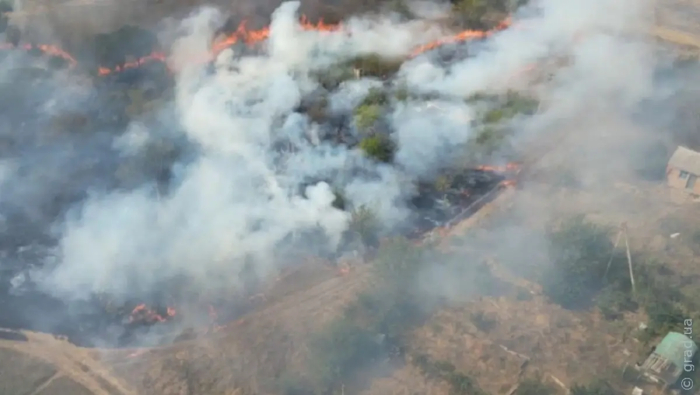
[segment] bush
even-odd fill
[[[358,106],[355,110],[354,115],[355,123],[358,129],[362,130],[366,130],[373,126],[380,118],[382,109],[380,105],[374,104],[365,104]]]
[[[395,146],[393,142],[389,138],[382,135],[376,134],[371,136],[366,137],[360,142],[359,147],[366,155],[380,162],[388,163],[392,161],[394,156]]]
[[[501,144],[505,138],[507,134],[504,129],[491,126],[486,126],[479,130],[475,139],[475,142],[486,151],[490,152],[498,148]]]
[[[504,106],[508,114],[513,114],[510,116],[514,116],[518,114],[530,115],[534,114],[537,110],[539,106],[539,101],[534,98],[523,95],[513,91],[509,91],[506,95]]]
[[[610,230],[587,222],[583,217],[579,216],[565,220],[558,229],[549,231],[549,255],[553,265],[552,269],[543,280],[543,291],[553,301],[566,308],[587,307],[593,297],[603,286],[603,280],[608,262],[613,252],[613,245],[609,237]],[[620,261],[621,256],[616,253],[608,278],[616,283],[624,276],[626,265]]]
[[[379,54],[368,54],[370,55],[359,56],[348,61],[346,65],[352,67],[350,68],[360,70],[361,76],[385,79],[398,72],[403,62],[403,59],[389,59],[381,57]]]
[[[507,12],[507,1],[503,0],[459,0],[453,4],[452,15],[460,26],[471,29],[486,30],[495,26],[497,22],[494,18],[488,18],[489,15],[500,14],[504,17]]]

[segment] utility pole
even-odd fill
[[[619,243],[620,239],[624,237],[628,267],[633,295],[636,298],[636,285],[634,277],[631,254],[629,244],[627,228],[627,222],[622,222],[619,229],[616,239],[613,246],[603,279],[605,281],[607,278],[608,273],[611,266],[614,255]]]

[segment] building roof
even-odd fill
[[[684,354],[686,350],[691,350],[693,355],[698,350],[698,346],[691,339],[680,333],[674,332],[669,332],[663,340],[659,343],[654,351],[654,353],[670,361],[678,367],[682,367],[684,364]]]
[[[689,149],[680,145],[673,154],[669,161],[668,166],[697,175],[700,175],[700,153]]]

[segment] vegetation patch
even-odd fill
[[[458,371],[454,365],[445,361],[435,361],[426,355],[422,354],[418,354],[411,359],[415,366],[419,367],[425,376],[432,379],[441,379],[450,384],[450,395],[488,395],[479,385],[477,381],[472,377]]]
[[[387,136],[379,134],[373,134],[373,135],[366,137],[360,142],[359,147],[368,157],[380,162],[389,163],[393,160],[396,149],[395,143]]]

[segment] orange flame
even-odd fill
[[[156,311],[149,308],[143,303],[136,306],[132,311],[129,318],[129,323],[141,322],[148,323],[164,322],[168,320],[176,315],[176,310],[171,307],[167,307],[165,316],[158,314]]]
[[[206,59],[201,59],[202,63],[209,62],[225,49],[240,42],[253,46],[265,40],[270,37],[270,27],[265,27],[258,30],[250,30],[246,28],[246,21],[242,21],[234,32],[218,39],[212,44],[210,56]],[[507,18],[496,27],[490,31],[466,30],[449,37],[437,40],[420,46],[410,53],[411,58],[425,52],[436,48],[445,44],[487,37],[498,31],[508,28],[511,24],[511,19]],[[103,76],[136,68],[153,61],[167,62],[167,54],[160,52],[154,52],[148,55],[113,68],[99,67],[97,71],[98,75]],[[78,63],[76,59],[67,52],[56,46],[48,45],[41,45],[23,44],[18,47],[27,50],[38,49],[48,55],[59,57],[67,61],[70,67],[75,67]],[[301,29],[309,31],[336,32],[342,29],[342,24],[328,24],[320,20],[316,23],[309,22],[306,17],[302,16],[300,22]],[[18,48],[10,43],[0,44],[0,50]]]
[[[456,34],[455,35],[440,39],[434,41],[420,46],[413,51],[410,56],[413,57],[446,44],[478,39],[485,38],[499,31],[505,30],[511,25],[512,21],[510,17],[508,17],[496,26],[494,29],[486,31],[476,30],[465,30]]]
[[[149,62],[154,61],[167,62],[167,56],[165,53],[157,52],[153,52],[153,53],[135,60],[116,67],[112,69],[101,67],[98,68],[98,75],[102,76],[117,72],[121,72],[126,70],[140,67]]]
[[[67,52],[56,46],[39,44],[40,45],[26,44],[21,44],[19,48],[27,51],[35,50],[39,50],[48,55],[61,58],[63,59],[72,67],[76,66],[78,63],[76,59],[71,55]],[[0,49],[6,50],[18,48],[16,46],[10,43],[4,43],[0,45]]]
[[[249,30],[246,28],[247,20],[242,21],[234,32],[216,41],[212,46],[212,57],[214,57],[227,48],[234,45],[240,41],[248,45],[254,45],[267,39],[270,35],[270,27],[265,27],[258,30]],[[308,21],[306,17],[302,16],[300,21],[300,25],[303,30],[329,32],[339,31],[342,28],[340,24],[325,24],[322,19],[315,24]]]

